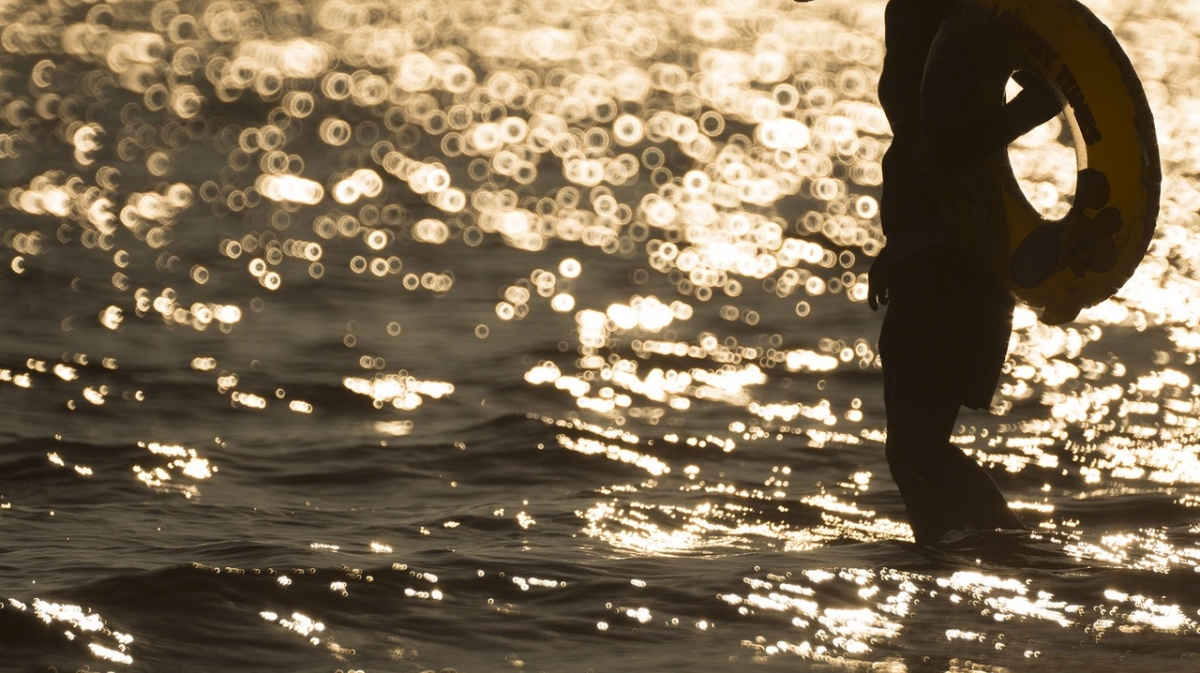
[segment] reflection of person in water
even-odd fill
[[[883,366],[888,435],[886,449],[890,469],[902,495],[917,543],[934,544],[951,531],[1012,529],[1024,527],[983,467],[949,441],[961,405],[982,410],[990,405],[1010,339],[1014,301],[1006,290],[969,260],[940,218],[928,180],[932,172],[953,170],[953,163],[1003,149],[1013,140],[1059,113],[1059,104],[1046,84],[1029,78],[1017,78],[1025,89],[979,126],[979,133],[967,143],[953,141],[927,143],[918,127],[922,77],[932,40],[958,0],[890,0],[885,12],[886,54],[878,92],[895,137],[884,159],[881,221],[888,244],[870,269],[870,307],[888,304],[879,344]]]

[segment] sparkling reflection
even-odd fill
[[[97,659],[112,663],[129,665],[135,662],[130,652],[134,639],[129,634],[111,629],[101,616],[82,606],[68,603],[61,603],[35,599],[30,606],[15,599],[8,599],[7,604],[0,609],[11,610],[32,614],[34,618],[62,634],[67,642],[86,643],[86,649]]]
[[[176,492],[189,499],[200,494],[196,483],[210,478],[220,470],[207,459],[200,457],[195,449],[174,445],[165,445],[157,443],[150,443],[142,446],[154,457],[154,461],[159,464],[144,468],[141,464],[133,466],[133,472],[138,480],[149,488],[162,492]]]
[[[1195,2],[1094,0],[1142,74],[1158,126],[1165,172],[1161,221],[1148,258],[1121,292],[1065,326],[1046,326],[1020,307],[992,417],[965,416],[952,441],[1001,480],[1034,533],[1009,547],[961,550],[930,560],[906,544],[912,535],[885,471],[874,320],[865,309],[868,265],[882,247],[878,196],[890,131],[874,90],[882,60],[882,2],[703,2],[677,7],[637,0],[500,4],[331,0],[324,2],[11,3],[0,9],[0,123],[0,269],[12,287],[0,384],[16,437],[39,439],[0,499],[5,525],[64,510],[57,499],[110,492],[108,474],[134,475],[137,495],[206,523],[154,542],[123,540],[113,553],[150,565],[217,529],[200,507],[219,483],[226,515],[251,491],[250,520],[230,535],[281,544],[288,554],[382,559],[449,539],[439,560],[474,551],[483,581],[508,543],[549,564],[509,572],[499,584],[528,602],[486,599],[488,618],[513,619],[545,609],[550,623],[593,607],[567,599],[594,578],[556,562],[577,553],[639,561],[637,593],[582,616],[589,638],[682,624],[714,650],[736,631],[735,653],[761,663],[788,656],[846,669],[923,670],[924,657],[948,671],[1014,671],[1077,648],[1088,665],[1109,655],[1102,643],[1132,636],[1171,636],[1190,646],[1199,607],[1182,580],[1200,568],[1200,396],[1195,373],[1200,350],[1200,167]],[[319,503],[288,509],[297,482],[296,463],[342,475],[347,466],[286,453],[309,440],[325,449],[390,442],[389,461],[467,458],[428,466],[355,464],[355,529]],[[1016,179],[1032,205],[1051,219],[1071,207],[1076,159],[1056,118],[1008,148]],[[476,623],[456,569],[417,572],[397,563],[387,600],[434,611],[428,622]],[[11,601],[8,606],[85,641],[97,661],[131,664],[132,639],[70,601]],[[272,630],[359,665],[332,637],[338,602],[294,605],[272,594],[248,608]],[[267,572],[272,592],[318,587],[322,600],[362,600],[375,588],[358,572]],[[742,564],[677,609],[654,597],[669,582],[651,572],[698,560]],[[128,452],[44,441],[66,424],[76,435],[118,426]],[[194,449],[225,428],[253,436],[251,451]],[[442,483],[462,494],[501,481],[510,492],[449,501]],[[459,436],[478,423],[505,429],[467,447]],[[69,497],[36,481],[70,479]],[[521,541],[503,540],[492,526],[501,518]],[[493,459],[488,450],[501,444],[519,458]],[[246,486],[244,460],[265,483]],[[517,493],[529,480],[554,486]]]

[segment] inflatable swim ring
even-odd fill
[[[1046,221],[1027,201],[1014,176],[1005,147],[939,176],[937,188],[943,212],[961,246],[1007,286],[1012,294],[1038,311],[1043,322],[1056,325],[1073,319],[1081,309],[1102,302],[1116,292],[1132,274],[1147,251],[1159,211],[1161,170],[1153,120],[1143,89],[1128,58],[1108,28],[1077,0],[962,0],[935,39],[926,68],[922,92],[922,128],[931,147],[944,129],[966,130],[1003,106],[1009,78],[1022,71],[1042,79],[1055,93],[1066,114],[1075,145],[1079,169],[1074,200],[1069,213],[1059,221]]]

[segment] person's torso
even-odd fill
[[[893,141],[883,161],[883,192],[881,200],[881,220],[885,235],[891,237],[926,228],[938,216],[929,184],[921,166],[914,159],[914,148],[922,142],[919,126],[921,87],[926,61],[933,41],[944,20],[959,0],[890,0],[885,11],[885,58],[878,89],[879,100],[892,128]]]

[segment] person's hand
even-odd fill
[[[1012,77],[1015,82],[1022,87],[1022,91],[1017,96],[1028,111],[1029,115],[1040,124],[1055,116],[1063,110],[1056,94],[1049,84],[1041,77],[1030,71],[1022,70],[1014,73]]]
[[[876,257],[868,272],[868,303],[872,310],[878,310],[880,305],[887,305],[890,299],[890,294],[894,273],[894,262],[885,250]]]

